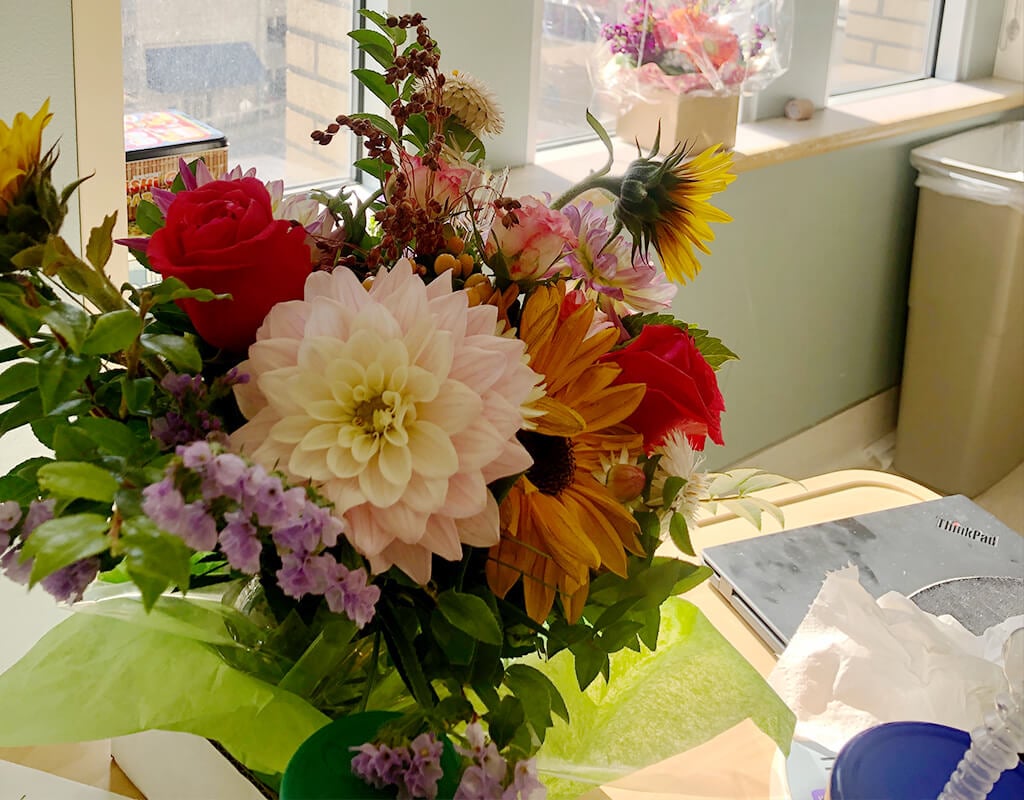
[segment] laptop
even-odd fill
[[[1016,614],[1024,613],[1024,538],[964,496],[956,495],[703,549],[703,560],[714,571],[710,582],[776,653],[781,653],[807,613],[828,573],[853,564],[859,568],[859,581],[875,598],[894,590],[909,597],[931,613],[949,613],[975,633]]]

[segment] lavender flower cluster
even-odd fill
[[[201,552],[221,551],[232,568],[249,575],[260,573],[264,546],[274,547],[282,565],[274,575],[283,593],[298,600],[307,594],[324,596],[332,613],[344,613],[361,628],[373,618],[381,589],[370,584],[365,568],[349,569],[326,550],[336,546],[345,524],[301,487],[287,488],[281,478],[233,453],[224,452],[204,439],[177,447],[177,457],[169,466],[163,479],[143,489],[143,511],[162,529],[181,538],[192,549]]]
[[[222,420],[208,410],[209,404],[230,391],[233,385],[248,383],[249,376],[232,368],[222,376],[216,378],[209,390],[201,376],[169,372],[161,379],[160,386],[170,397],[173,408],[163,415],[154,419],[151,428],[152,434],[163,446],[168,448],[204,438],[222,430]]]
[[[457,747],[457,751],[463,756],[472,760],[472,764],[464,770],[454,800],[543,800],[546,796],[546,789],[537,776],[535,759],[524,759],[515,763],[509,776],[508,762],[500,754],[495,744],[487,738],[480,722],[475,720],[467,726],[465,735],[469,748]]]
[[[608,40],[611,53],[626,55],[632,66],[638,66],[644,63],[657,62],[664,53],[667,46],[659,34],[650,0],[631,0],[623,6],[623,15],[628,21],[602,25],[602,37]]]
[[[10,500],[0,503],[0,568],[8,578],[23,585],[28,584],[34,562],[33,558],[22,560],[21,547],[39,525],[53,519],[55,503],[52,499],[32,501],[22,520],[22,509],[17,502]],[[94,556],[74,562],[52,573],[40,581],[44,589],[59,601],[73,602],[81,599],[84,589],[97,577],[101,561]]]
[[[397,800],[412,800],[416,798],[436,799],[438,792],[438,782],[443,775],[440,761],[444,745],[431,733],[422,733],[407,745],[389,746],[383,743],[367,743],[352,749],[358,753],[352,760],[351,767],[353,774],[376,789],[397,788]]]

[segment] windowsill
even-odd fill
[[[734,152],[734,172],[743,172],[842,149],[1024,106],[1024,83],[994,78],[959,83],[936,80],[919,81],[902,90],[872,91],[844,95],[832,100],[827,108],[816,111],[811,120],[799,121],[779,118],[738,125]],[[534,164],[512,170],[508,194],[525,193],[542,186],[549,191],[558,191],[560,187],[550,185],[556,181],[563,187],[582,179],[606,158],[604,146],[597,140],[538,153]],[[636,146],[613,138],[615,161],[612,171],[621,171],[636,155]]]

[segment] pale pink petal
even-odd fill
[[[499,511],[497,503],[488,491],[486,507],[482,512],[472,517],[456,520],[456,524],[461,541],[465,544],[478,547],[489,547],[499,542]]]

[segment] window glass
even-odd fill
[[[255,167],[263,179],[283,178],[288,187],[335,182],[351,177],[350,155],[344,147],[321,148],[310,141],[309,133],[333,120],[336,115],[351,112],[351,41],[346,34],[353,26],[354,0],[122,0],[125,114],[132,128],[129,160],[181,144],[173,139],[201,140],[204,127],[222,133],[227,143],[227,160],[231,166]]]
[[[616,104],[612,98],[596,94],[588,71],[588,61],[599,39],[602,24],[615,22],[619,4],[616,0],[593,0],[589,2],[574,0],[545,0],[541,49],[541,104],[537,114],[537,144],[541,148],[583,137],[593,137],[593,132],[585,120],[585,113],[588,108],[609,128],[614,127]]]
[[[840,0],[829,74],[829,90],[832,95],[884,86],[931,77],[933,73],[942,0]]]

